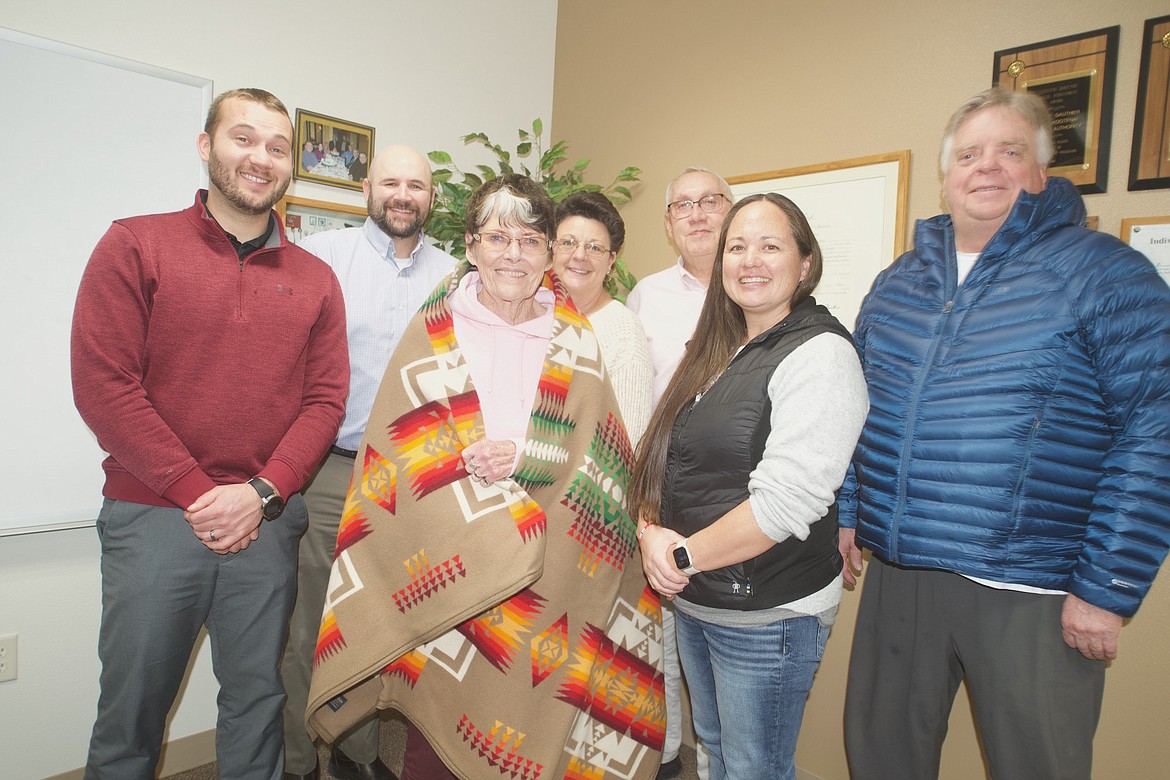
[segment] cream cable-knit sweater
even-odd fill
[[[605,367],[610,377],[632,446],[636,448],[649,423],[652,410],[653,374],[646,335],[638,316],[615,300],[588,315],[599,342]]]

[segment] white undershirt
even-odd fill
[[[958,276],[958,285],[962,285],[966,277],[978,259],[981,253],[978,252],[972,253],[956,252]]]

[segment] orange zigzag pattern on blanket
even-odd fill
[[[371,446],[367,444],[363,462],[360,487],[362,494],[391,514],[395,513],[396,504],[397,470],[396,466]]]
[[[538,418],[555,419],[565,420],[564,412],[569,386],[573,371],[569,365],[546,364],[545,369],[542,373],[538,386],[537,400],[534,408],[533,415]]]
[[[636,608],[639,613],[648,616],[653,616],[658,614],[661,608],[661,599],[658,593],[648,586],[643,591],[640,597]]]
[[[347,549],[371,533],[368,519],[355,495],[351,493],[347,500],[340,520],[334,555],[334,561]]]
[[[572,662],[566,672],[566,681],[557,693],[559,699],[575,706],[598,721],[645,744],[658,748],[662,745],[665,733],[665,716],[663,678],[652,665],[612,642],[599,627],[589,625],[579,638]]]
[[[531,541],[544,533],[547,523],[547,517],[543,509],[524,494],[519,501],[511,502],[508,507],[522,539],[526,541]]]
[[[485,760],[489,766],[497,768],[501,775],[509,775],[516,780],[538,780],[543,773],[544,767],[532,760],[524,758],[520,753],[521,744],[526,735],[496,720],[488,733],[481,732],[465,713],[461,718],[457,728],[462,735],[465,742]]]
[[[476,424],[479,409],[477,395],[472,391],[448,398],[449,405],[436,400],[427,403],[399,417],[388,427],[388,433],[397,450],[399,462],[405,461],[404,469],[411,484],[412,493],[419,498],[467,476],[462,459],[462,442],[467,441]]]
[[[568,614],[563,614],[544,631],[532,638],[531,644],[533,688],[535,688],[562,665],[569,658],[568,623]]]
[[[606,775],[606,770],[604,767],[591,764],[587,758],[580,756],[574,755],[570,757],[570,761],[564,776],[564,780],[603,780]]]
[[[440,588],[444,588],[458,577],[466,577],[466,570],[458,554],[434,567],[431,566],[424,549],[420,550],[402,563],[411,575],[411,583],[393,595],[393,599],[400,612],[404,613],[435,593]]]
[[[525,589],[507,601],[458,626],[458,630],[484,655],[485,659],[498,669],[505,671],[510,667],[514,658],[524,644],[524,637],[531,633],[535,619],[541,612],[545,599],[529,589]]]
[[[315,650],[313,666],[315,667],[328,657],[338,652],[347,645],[338,627],[333,610],[328,610],[323,617]]]
[[[385,666],[381,671],[380,675],[395,675],[401,677],[412,688],[416,685],[423,669],[427,662],[427,658],[421,651],[413,650],[406,653]]]
[[[442,354],[454,351],[457,347],[455,339],[451,312],[446,307],[446,296],[451,290],[445,287],[436,287],[420,308],[432,346],[436,354]],[[462,277],[463,273],[456,273],[451,279]]]

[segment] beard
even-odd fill
[[[409,238],[420,232],[429,214],[421,210],[412,201],[391,201],[390,206],[394,208],[408,208],[412,210],[414,216],[408,219],[388,212],[386,203],[369,198],[367,202],[369,216],[382,231],[393,238]]]
[[[208,160],[208,172],[210,182],[231,205],[243,213],[255,216],[268,213],[284,195],[291,181],[291,176],[282,182],[276,180],[276,187],[266,196],[247,193],[240,187],[236,180],[237,171],[233,171],[226,163],[219,159],[212,147]],[[270,178],[270,174],[254,173],[263,178]]]

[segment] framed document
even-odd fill
[[[1163,279],[1170,283],[1170,215],[1150,217],[1128,218],[1121,220],[1120,237],[1133,248],[1145,254],[1154,265]]]
[[[847,327],[853,327],[862,301],[877,274],[904,251],[910,151],[902,151],[788,169],[728,177],[735,201],[755,193],[776,192],[788,197],[804,212],[822,250],[824,274],[813,295]]]
[[[1072,181],[1081,193],[1102,193],[1106,191],[1120,27],[1115,26],[1083,34],[997,51],[994,56],[993,84],[1015,91],[1035,92],[1045,99],[1052,114],[1055,143],[1054,158],[1048,169],[1049,174],[1063,176]]]
[[[367,215],[367,208],[286,196],[274,206],[281,218],[286,236],[291,243],[298,244],[305,237],[318,232],[362,225]]]
[[[1137,102],[1128,189],[1132,191],[1165,188],[1170,188],[1170,16],[1146,20],[1142,40],[1141,65],[1138,85]]]

